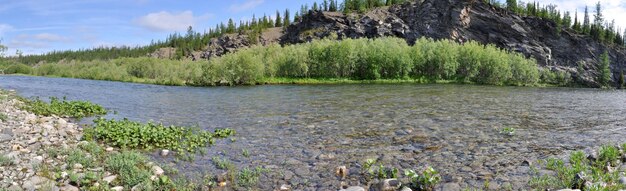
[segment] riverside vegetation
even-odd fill
[[[186,127],[168,127],[151,123],[143,124],[126,120],[121,121],[96,119],[93,126],[79,129],[77,125],[68,123],[57,115],[73,118],[107,114],[102,106],[83,101],[69,101],[52,98],[50,103],[38,99],[30,100],[18,97],[10,93],[2,91],[0,101],[7,106],[6,109],[22,109],[35,113],[25,115],[3,110],[1,122],[13,124],[12,120],[23,119],[21,123],[30,133],[21,133],[23,127],[10,127],[0,131],[1,141],[13,145],[0,150],[0,167],[3,171],[0,175],[0,190],[7,189],[80,190],[140,189],[147,190],[193,190],[202,189],[199,184],[193,184],[183,179],[171,179],[163,169],[153,163],[141,152],[156,149],[173,149],[177,155],[184,156],[188,153],[195,153],[203,147],[213,144],[215,138],[223,138],[233,135],[234,131],[230,129],[217,129],[214,133]],[[246,169],[240,173],[242,178],[239,185],[245,186],[253,184],[262,171],[255,170],[252,174]],[[217,181],[212,177],[205,177],[206,182]],[[27,144],[18,141],[30,139]],[[105,148],[106,144],[117,148],[110,147]]]
[[[403,39],[389,37],[376,39],[348,39],[341,41],[327,39],[305,44],[291,45],[282,47],[276,44],[267,47],[257,46],[203,62],[196,62],[142,58],[124,58],[105,61],[100,60],[85,62],[50,63],[31,68],[25,65],[19,66],[22,73],[41,76],[51,76],[172,85],[210,86],[221,85],[244,85],[274,83],[329,83],[359,81],[382,82],[388,81],[401,82],[444,82],[473,83],[495,85],[535,85],[539,83],[547,83],[559,85],[568,83],[569,77],[561,73],[539,69],[534,59],[527,59],[523,55],[502,50],[492,45],[482,45],[476,42],[469,42],[462,44],[446,40],[437,41],[424,38],[417,40],[413,46],[409,46]]]

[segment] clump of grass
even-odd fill
[[[8,116],[4,113],[0,113],[0,121],[7,121],[8,120]]]
[[[222,159],[218,157],[212,157],[212,161],[215,166],[219,169],[226,170],[231,170],[235,168],[235,165],[230,161],[226,159]]]
[[[9,166],[13,164],[14,162],[14,160],[12,158],[8,157],[3,154],[0,154],[0,166]]]
[[[67,101],[66,98],[60,99],[53,97],[50,98],[50,103],[43,101],[38,98],[33,100],[23,99],[21,100],[26,103],[21,108],[39,115],[48,116],[55,115],[60,116],[64,116],[76,118],[80,118],[93,116],[100,115],[106,115],[107,111],[102,106],[86,101]]]
[[[247,158],[250,157],[250,154],[248,150],[246,149],[242,149],[242,155]]]
[[[66,163],[68,164],[67,169],[72,169],[74,164],[81,164],[84,168],[88,168],[93,166],[94,162],[94,159],[90,156],[86,155],[88,154],[81,150],[72,150],[68,155],[66,159]]]
[[[587,190],[598,190],[615,191],[626,188],[626,185],[619,184],[620,175],[618,170],[612,170],[619,162],[620,152],[618,148],[613,146],[603,146],[600,150],[597,159],[590,161],[583,151],[578,151],[571,153],[569,159],[569,165],[560,159],[550,158],[545,160],[545,165],[546,169],[556,172],[556,176],[536,176],[531,179],[529,184],[532,188],[541,190],[552,189],[573,188]]]
[[[105,162],[105,165],[108,170],[116,174],[119,174],[119,179],[121,184],[129,188],[141,183],[149,181],[149,178],[151,174],[148,167],[144,166],[147,160],[147,158],[139,153],[131,151],[125,151],[123,152],[114,154],[108,157]]]
[[[504,135],[513,136],[515,135],[516,129],[511,127],[505,127],[501,129],[499,133]]]
[[[84,136],[86,140],[97,140],[106,144],[123,148],[136,149],[167,149],[175,151],[180,154],[191,153],[195,153],[201,148],[214,143],[214,138],[224,138],[236,133],[231,129],[218,129],[212,132],[186,127],[170,126],[165,126],[161,124],[148,123],[146,124],[130,121],[126,119],[118,121],[114,119],[108,120],[100,118],[95,120],[93,127],[84,129],[85,135]]]
[[[250,169],[246,167],[242,169],[238,172],[237,179],[237,184],[239,187],[250,188],[258,184],[259,178],[262,173],[267,172],[267,170],[260,167],[256,167],[255,169]]]

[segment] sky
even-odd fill
[[[197,31],[203,32],[221,22],[226,22],[230,17],[236,21],[250,19],[254,13],[258,17],[265,14],[273,16],[277,10],[291,9],[292,15],[299,9],[302,4],[312,4],[314,0],[0,0],[0,35],[1,43],[9,47],[6,55],[14,55],[17,49],[26,54],[40,54],[55,50],[73,50],[103,46],[133,46],[149,44],[153,40],[163,40],[170,34],[176,32],[184,33],[189,25]],[[601,0],[604,10],[605,17],[609,20],[615,19],[618,26],[626,26],[626,0]],[[581,18],[585,5],[589,5],[591,11],[597,1],[581,0],[538,0],[542,4],[555,4],[559,10],[578,11]]]

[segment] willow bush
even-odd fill
[[[207,61],[184,61],[149,58],[123,58],[105,61],[70,62],[53,64],[44,64],[32,69],[30,73],[36,75],[150,83],[172,85],[212,86],[217,85],[262,84],[277,78],[301,79],[399,80],[426,79],[433,81],[441,80],[496,85],[530,85],[538,83],[541,75],[539,71],[535,60],[525,58],[523,55],[502,50],[492,45],[483,45],[476,42],[469,42],[462,44],[447,40],[435,40],[424,38],[417,40],[413,46],[409,46],[403,39],[389,37],[374,39],[348,39],[340,41],[327,39],[302,44],[281,46],[277,45],[251,47]]]

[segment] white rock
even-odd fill
[[[166,149],[162,149],[164,150],[161,150],[160,155],[163,156],[167,156],[168,155],[170,151]]]
[[[82,169],[83,167],[83,165],[79,163],[75,163],[73,166],[73,169]]]
[[[66,185],[66,186],[59,188],[63,191],[79,191],[79,190],[78,188],[71,185]]]
[[[281,184],[280,191],[290,191],[291,190],[291,186],[284,184],[282,186]]]
[[[103,177],[103,181],[109,183],[109,184],[114,181],[117,177],[117,175],[110,175],[112,176],[108,176],[104,178]]]
[[[152,166],[151,171],[152,169],[153,174],[157,176],[160,176],[164,174],[164,170],[161,167],[157,166]]]
[[[357,186],[352,186],[350,187],[349,187],[345,189],[341,189],[340,191],[365,191],[365,189],[361,187]]]
[[[65,128],[67,125],[67,121],[61,118],[60,117],[57,121],[57,128]]]
[[[104,151],[111,152],[115,149],[112,147],[108,147],[105,149],[106,150]]]
[[[123,191],[124,187],[120,186],[116,186],[116,187],[111,188],[111,190],[116,191]]]

